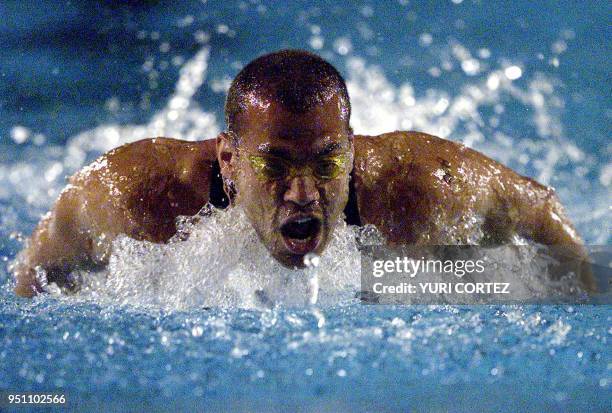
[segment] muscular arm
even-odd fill
[[[582,242],[565,213],[553,190],[517,173],[480,153],[453,142],[422,133],[410,132],[395,132],[372,137],[355,136],[355,168],[353,173],[360,217],[362,222],[376,225],[391,244],[407,243],[428,245],[461,244],[501,244],[509,242],[514,234],[545,245],[553,245],[561,260],[575,261],[588,258]],[[595,285],[589,270],[582,271],[581,278],[586,289],[595,290]]]
[[[164,138],[155,138],[128,144],[110,151],[72,177],[51,211],[41,220],[18,259],[13,270],[17,279],[16,293],[23,296],[31,296],[42,290],[36,276],[37,269],[46,271],[47,279],[69,287],[66,275],[75,268],[105,264],[109,258],[111,243],[121,233],[136,239],[157,242],[165,242],[176,232],[175,219],[178,215],[194,215],[209,199],[211,177],[215,153],[215,141],[187,142]]]

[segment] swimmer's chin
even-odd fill
[[[297,270],[306,268],[304,261],[304,256],[291,255],[293,256],[274,257],[283,267],[292,270]]]
[[[303,254],[292,254],[287,252],[280,254],[273,254],[273,256],[283,267],[294,270],[298,269],[302,269],[306,267],[304,260],[305,255],[309,253],[314,253],[318,255],[322,253],[323,248],[317,249],[307,252]]]

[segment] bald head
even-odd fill
[[[337,96],[342,107],[341,115],[348,126],[350,115],[350,104],[347,89],[343,78],[333,66],[318,56],[302,50],[284,50],[262,56],[249,63],[236,77],[231,84],[225,107],[225,114],[228,130],[240,135],[240,115],[250,107],[267,107],[273,102],[278,104],[289,112],[301,114],[306,112],[329,101],[332,97]]]

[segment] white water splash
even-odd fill
[[[121,145],[148,137],[166,136],[191,141],[213,138],[220,132],[215,116],[201,109],[193,97],[203,83],[205,78],[210,50],[206,47],[201,50],[181,68],[179,78],[173,94],[169,97],[167,105],[160,111],[154,115],[146,125],[104,125],[77,135],[71,139],[67,147],[67,154],[65,162],[70,169],[77,169],[82,166],[89,152],[102,153]]]
[[[108,269],[96,274],[85,274],[81,297],[108,300],[120,304],[127,304],[175,309],[206,306],[239,307],[268,307],[278,304],[302,306],[313,303],[312,280],[316,280],[316,292],[319,302],[332,302],[344,293],[354,294],[360,279],[360,256],[357,249],[356,228],[347,226],[342,222],[337,229],[323,255],[318,258],[319,264],[302,270],[290,270],[283,267],[269,255],[242,211],[238,207],[227,210],[210,210],[210,216],[203,217],[196,223],[186,221],[179,230],[181,234],[190,234],[187,240],[176,239],[165,245],[136,241],[123,236],[114,242],[113,251]]]
[[[202,110],[193,96],[203,84],[206,76],[210,51],[209,47],[204,47],[181,68],[175,91],[169,98],[165,108],[154,114],[147,124],[105,124],[78,134],[69,140],[65,147],[50,146],[43,148],[36,147],[24,154],[28,162],[18,161],[12,164],[0,164],[0,200],[5,199],[10,200],[15,197],[23,199],[30,209],[40,214],[56,199],[65,184],[64,177],[77,171],[93,158],[115,147],[149,137],[165,136],[192,141],[213,138],[221,131],[214,114]],[[47,179],[40,180],[41,170]],[[24,186],[23,181],[30,184]]]
[[[582,161],[585,155],[563,136],[559,115],[553,110],[561,104],[554,94],[553,82],[538,73],[530,83],[527,90],[521,90],[506,76],[503,69],[492,70],[485,79],[466,83],[455,97],[445,92],[429,89],[423,97],[416,96],[414,89],[408,82],[397,88],[388,81],[382,71],[375,66],[368,66],[362,58],[352,58],[348,62],[350,76],[347,83],[353,107],[352,125],[357,132],[372,135],[398,130],[415,130],[462,142],[467,146],[479,149],[503,163],[525,168],[525,164],[532,162],[532,168],[539,171],[538,181],[547,185],[558,161],[563,157],[576,161]],[[534,110],[532,119],[542,140],[537,142],[524,136],[510,137],[498,134],[488,138],[484,132],[487,121],[481,115],[481,109],[489,107],[501,114],[505,110],[502,104],[509,97]],[[376,102],[376,106],[369,103]]]
[[[361,255],[361,246],[384,244],[381,235],[372,225],[361,228],[340,223],[322,256],[307,256],[307,268],[298,270],[287,269],[274,260],[260,241],[241,209],[218,210],[208,206],[197,217],[182,217],[177,236],[166,245],[134,240],[124,236],[115,240],[109,266],[98,273],[87,272],[74,275],[81,278],[82,285],[76,299],[106,304],[124,305],[174,311],[205,307],[246,308],[270,308],[278,306],[326,306],[353,299],[358,291],[365,287],[361,285],[361,265],[367,257]],[[550,280],[548,268],[549,259],[523,240],[517,239],[515,244],[522,247],[501,247],[481,250],[479,258],[484,260],[487,271],[476,276],[464,275],[460,281],[466,283],[501,283],[510,282],[509,295],[499,296],[504,300],[523,300],[553,297],[563,294],[574,295],[580,291],[576,277],[570,275],[560,280]],[[383,295],[375,299],[380,303],[475,303],[490,302],[491,296],[420,292],[402,297]],[[416,273],[415,281],[430,284],[443,284],[449,282],[448,273],[423,272]],[[52,283],[45,289],[56,296],[62,292]],[[322,326],[325,322],[313,307],[313,314]]]

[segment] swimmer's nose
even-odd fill
[[[298,176],[292,178],[289,183],[289,187],[284,195],[284,201],[294,203],[301,207],[306,206],[320,199],[319,192],[312,177],[306,176]]]

